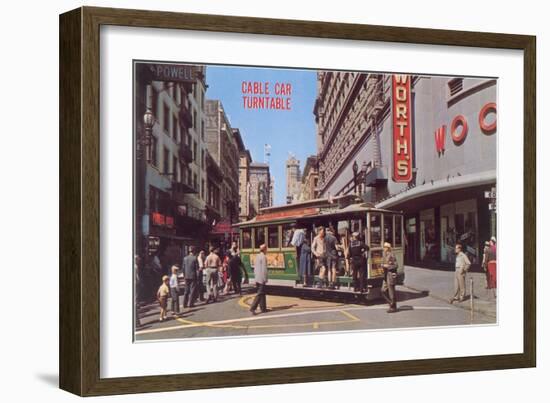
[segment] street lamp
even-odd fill
[[[145,137],[146,153],[147,163],[150,163],[152,159],[152,146],[151,148],[152,142],[151,140],[152,136],[152,130],[154,123],[155,119],[153,114],[150,108],[147,108],[146,112],[144,113],[143,120],[145,131]]]

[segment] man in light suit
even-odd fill
[[[256,256],[254,264],[254,271],[255,281],[257,289],[257,294],[250,308],[251,313],[254,315],[256,314],[256,310],[259,304],[262,313],[267,312],[266,295],[266,291],[265,287],[268,280],[268,273],[266,253],[267,249],[266,245],[262,244],[260,247],[260,253]]]

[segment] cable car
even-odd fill
[[[334,292],[341,292],[358,294],[367,300],[379,298],[385,270],[381,267],[384,242],[390,242],[398,262],[398,285],[404,282],[404,257],[403,214],[400,212],[377,208],[354,195],[346,195],[327,199],[318,199],[287,205],[264,208],[253,219],[235,224],[239,229],[240,248],[241,258],[251,279],[253,278],[253,263],[261,245],[266,243],[269,280],[268,287],[288,287],[310,289],[322,295]],[[305,236],[312,242],[320,226],[333,228],[339,245],[339,256],[337,262],[337,278],[334,289],[321,288],[323,283],[319,277],[319,268],[312,257],[313,275],[311,286],[300,284],[297,250],[291,243],[295,230],[300,229],[305,230]],[[353,232],[359,233],[359,238],[369,246],[365,283],[367,289],[363,291],[354,291],[354,283],[347,249]]]

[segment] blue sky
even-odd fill
[[[226,66],[207,66],[206,81],[209,86],[206,93],[207,99],[218,99],[222,101],[225,110],[229,117],[232,126],[240,129],[245,145],[250,151],[254,161],[264,162],[264,144],[271,144],[270,172],[275,178],[275,204],[284,204],[286,200],[286,193],[285,162],[290,151],[300,160],[302,169],[308,156],[316,153],[315,138],[315,126],[313,109],[316,93],[316,72],[308,70],[230,67]],[[274,91],[275,83],[288,83],[292,84],[291,105],[291,110],[245,109],[243,105],[242,81],[257,82],[270,82],[270,96],[275,96]]]

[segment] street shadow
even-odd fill
[[[56,373],[38,373],[40,374],[35,374],[36,378],[43,382],[44,383],[50,386],[57,388],[59,387],[59,375]]]
[[[398,290],[397,293],[397,300],[402,302],[404,301],[408,301],[416,299],[423,298],[429,295],[429,291],[418,291],[420,292],[412,291],[406,291]]]
[[[287,310],[292,308],[298,306],[298,304],[293,304],[289,305],[280,306],[269,308],[269,311],[276,311]]]

